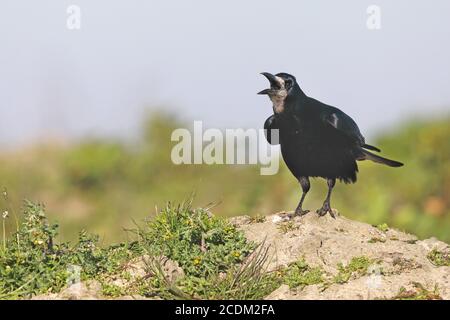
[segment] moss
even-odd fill
[[[439,267],[444,266],[450,266],[450,253],[445,253],[440,251],[435,248],[427,255],[428,260],[434,265]]]

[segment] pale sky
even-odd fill
[[[265,1],[209,0],[148,1],[76,0],[2,0],[0,15],[0,147],[43,141],[50,136],[60,136],[68,139],[97,136],[132,137],[136,135],[145,111],[157,108],[174,110],[187,120],[204,120],[204,127],[234,128],[241,127],[261,127],[272,111],[267,97],[257,96],[257,92],[267,87],[267,81],[258,73],[265,71],[275,73],[283,71],[293,74],[306,94],[340,108],[355,119],[366,137],[377,133],[406,117],[419,116],[425,113],[450,113],[450,2],[446,0],[424,1],[388,0],[376,1],[354,0]],[[369,30],[366,25],[368,5],[377,4],[381,10],[381,30]],[[77,4],[81,10],[81,30],[67,30],[67,6]]]

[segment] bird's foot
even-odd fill
[[[333,212],[329,203],[324,203],[322,207],[322,208],[316,210],[319,216],[323,216],[329,213],[332,218],[336,218],[334,212]]]
[[[297,208],[294,213],[295,216],[303,216],[310,212],[310,210],[304,210],[301,208]]]

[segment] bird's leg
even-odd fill
[[[303,210],[302,208],[303,202],[306,196],[306,195],[310,188],[310,182],[308,177],[301,177],[298,179],[303,191],[302,194],[301,199],[295,211],[295,215],[301,216],[306,214],[310,211],[308,210]]]
[[[318,209],[316,212],[321,216],[323,216],[327,214],[328,212],[334,219],[335,217],[335,216],[331,208],[330,201],[332,190],[335,184],[336,179],[334,178],[330,179],[327,179],[328,189],[327,197],[326,198],[323,204],[322,208]]]

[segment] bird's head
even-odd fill
[[[270,88],[262,90],[258,94],[264,95],[268,95],[271,100],[273,104],[274,113],[282,113],[285,109],[285,100],[294,95],[296,91],[300,89],[296,81],[295,77],[289,74],[285,73],[280,73],[273,75],[267,72],[263,72],[262,74],[269,80],[270,84]]]

